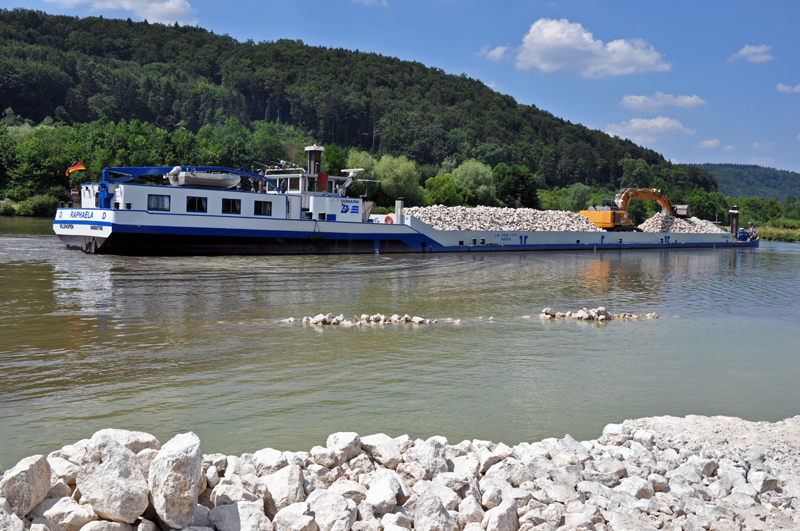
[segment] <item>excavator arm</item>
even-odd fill
[[[636,189],[628,188],[620,191],[615,198],[615,202],[619,209],[627,212],[631,201],[635,199],[640,200],[653,200],[657,201],[664,211],[668,214],[674,216],[676,215],[673,203],[659,189]]]

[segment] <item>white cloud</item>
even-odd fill
[[[508,47],[504,46],[498,46],[490,50],[490,45],[487,45],[482,48],[475,54],[480,57],[484,57],[492,61],[499,61],[505,58]]]
[[[798,134],[799,135],[795,138],[799,141],[800,141],[800,134]]]
[[[792,86],[781,83],[779,83],[776,87],[777,90],[784,93],[800,93],[800,84],[796,85],[793,88]]]
[[[757,63],[762,63],[770,61],[774,59],[774,57],[766,52],[771,50],[772,46],[766,45],[761,45],[755,46],[749,45],[745,45],[742,49],[730,56],[727,62],[731,62],[738,59],[744,59],[750,62]]]
[[[772,142],[756,142],[752,144],[752,149],[759,150],[764,150],[773,148],[776,145]]]
[[[675,106],[685,108],[691,108],[706,104],[705,100],[696,95],[689,96],[685,95],[676,95],[668,94],[658,91],[653,96],[633,95],[625,95],[619,104],[625,107],[635,110],[655,112],[665,106]]]
[[[611,135],[630,139],[638,143],[651,143],[656,141],[660,138],[682,135],[690,135],[695,134],[695,131],[684,127],[678,120],[665,117],[659,117],[651,119],[636,118],[629,121],[613,124],[606,125],[606,132]]]
[[[731,145],[728,145],[723,148],[724,151],[735,151],[736,149],[735,147]]]
[[[79,5],[87,5],[96,11],[115,10],[127,11],[144,20],[166,24],[171,24],[175,22],[186,25],[197,25],[198,19],[192,13],[192,8],[187,0],[45,0],[45,1],[71,7]]]
[[[388,4],[387,0],[353,0],[353,1],[361,3],[368,5],[378,5],[384,7],[388,7],[389,4]]]
[[[775,163],[774,159],[767,157],[761,157],[759,158],[751,158],[749,162],[752,164],[763,166],[774,167]]]
[[[499,46],[494,49],[490,51],[486,54],[487,59],[494,61],[498,61],[505,58],[505,53],[508,48],[509,47]]]
[[[709,140],[703,141],[697,146],[703,149],[709,149],[718,147],[720,144],[720,140],[718,139],[713,139]]]
[[[654,50],[652,46],[640,39],[623,39],[611,41],[607,43],[594,39],[593,34],[578,23],[572,23],[565,19],[558,20],[542,18],[535,22],[525,36],[516,56],[516,67],[525,70],[535,67],[545,72],[552,72],[560,70],[572,70],[580,72],[585,77],[596,78],[641,72],[660,71],[667,71],[671,69],[671,64],[664,61],[662,55]]]

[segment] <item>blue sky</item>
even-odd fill
[[[569,121],[631,139],[679,163],[726,162],[763,165],[800,173],[800,2],[771,0],[757,2],[704,0],[661,2],[645,0],[497,0],[304,0],[291,2],[266,0],[25,0],[24,7],[60,14],[110,17],[196,25],[240,40],[271,41],[283,38],[299,39],[307,44],[374,52],[437,67],[451,74],[466,74],[525,104],[532,104]],[[19,0],[0,0],[0,7],[24,6]]]

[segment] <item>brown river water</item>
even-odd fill
[[[570,434],[579,439],[596,438],[607,423],[651,415],[719,414],[774,421],[800,413],[800,246],[766,242],[758,249],[723,250],[485,253],[434,255],[141,258],[89,255],[65,249],[44,220],[0,218],[0,465],[5,471],[26,455],[49,452],[109,427],[148,431],[164,442],[176,433],[192,430],[201,437],[204,452],[239,454],[267,447],[306,451],[337,430],[427,438],[438,433],[454,442],[476,438],[514,443]],[[440,324],[326,329],[282,322],[284,318],[320,314],[400,313],[439,319]],[[659,313],[659,320],[595,323],[569,321],[541,322],[537,314],[546,306],[562,311],[603,306],[612,312]],[[460,326],[444,320],[462,319]]]

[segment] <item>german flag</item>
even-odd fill
[[[81,162],[76,159],[72,166],[67,169],[65,175],[69,176],[72,172],[82,170],[86,170],[85,166]]]

